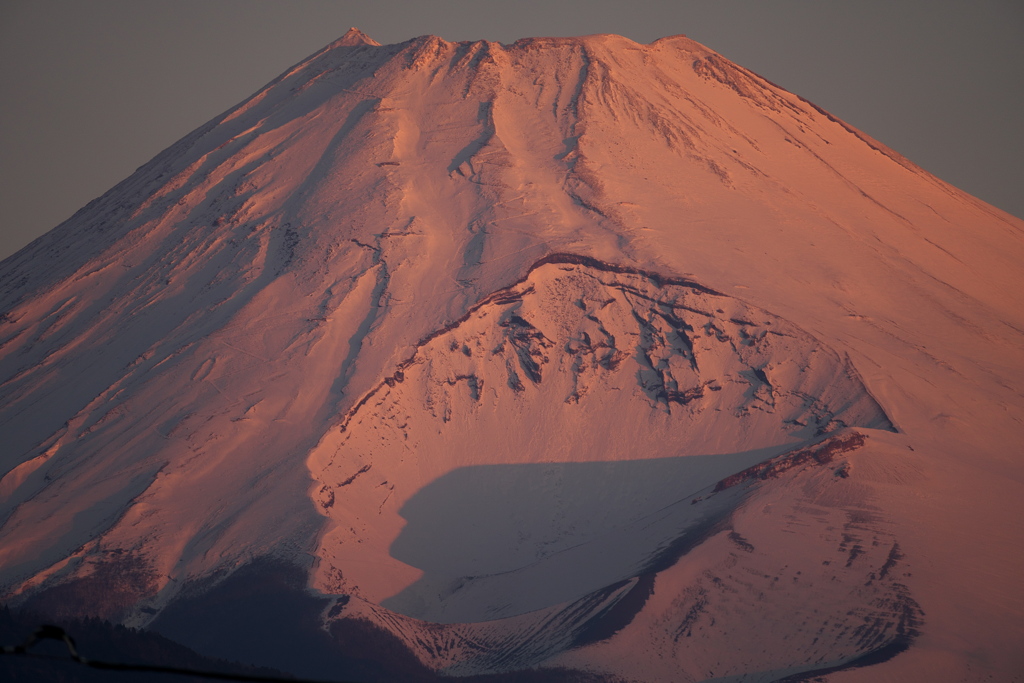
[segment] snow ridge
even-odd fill
[[[967,681],[1022,668],[1012,635],[1020,630],[1020,461],[1011,448],[1024,433],[1024,308],[1021,303],[1024,224],[949,187],[830,115],[683,36],[643,45],[613,35],[456,44],[430,35],[383,47],[355,28],[167,150],[49,234],[0,264],[0,590],[7,602],[147,626],[197,595],[283,562],[308,580],[283,602],[329,605],[310,619],[327,634],[368,622],[434,672],[467,673],[559,666],[654,682],[730,676],[767,681],[883,659],[882,673]]]

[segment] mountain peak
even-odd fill
[[[1024,459],[1005,446],[1022,440],[1024,224],[956,191],[829,114],[694,41],[674,36],[643,45],[616,35],[449,42],[428,34],[382,48],[354,27],[231,110],[192,133],[0,267],[0,601],[46,618],[97,617],[152,630],[211,656],[249,660],[303,677],[328,678],[344,666],[386,677],[503,674],[536,680],[578,667],[591,680],[675,681],[817,675],[875,663],[859,680],[902,677],[913,668],[1005,680],[1022,667],[1011,636],[1024,630],[1017,579]],[[321,644],[301,651],[243,645],[311,633]],[[954,646],[931,660],[935,642]]]
[[[335,46],[359,46],[363,45],[378,46],[381,44],[368,36],[359,29],[355,27],[351,27],[339,40],[335,42]]]

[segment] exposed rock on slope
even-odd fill
[[[565,666],[648,682],[737,676],[751,681],[838,670],[849,681],[875,661],[872,675],[971,681],[1024,668],[1013,636],[1024,626],[1019,533],[1024,465],[1012,447],[1024,434],[1023,224],[938,180],[826,113],[682,36],[640,45],[616,36],[453,44],[432,36],[382,47],[354,29],[175,145],[0,268],[0,586],[9,602],[188,634],[187,622],[218,626],[192,648],[219,657],[232,647],[218,639],[232,599],[260,593],[275,623],[301,633],[378,633],[422,666],[454,674]],[[252,662],[329,678],[338,652],[294,661],[261,647]],[[308,580],[304,586],[251,577],[282,563]],[[223,611],[201,615],[202,596],[216,594]]]
[[[322,441],[310,460],[312,477],[321,484],[314,497],[332,522],[320,539],[322,590],[356,594],[430,621],[471,622],[506,617],[576,598],[638,574],[705,512],[690,505],[690,497],[719,480],[792,446],[848,426],[891,429],[887,417],[838,355],[786,321],[684,281],[654,282],[646,275],[571,263],[571,258],[555,258],[533,270],[524,281],[489,297],[455,327],[430,336]],[[682,502],[672,520],[639,533],[638,522]],[[426,572],[416,584],[401,590],[410,566]]]

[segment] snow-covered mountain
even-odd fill
[[[1021,516],[1024,511],[1024,223],[949,186],[829,114],[681,35],[642,45],[615,35],[452,44],[432,35],[382,47],[355,29],[179,142],[65,223],[0,264],[0,523],[0,585],[8,603],[52,615],[93,615],[158,631],[199,651],[314,677],[497,674],[631,681],[918,680],[1011,680],[1024,669]]]

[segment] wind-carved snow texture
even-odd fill
[[[239,595],[234,582],[278,586],[268,567],[285,564],[289,590],[269,602],[312,618],[289,632],[319,627],[320,603],[332,634],[384,627],[434,670],[480,672],[531,666],[576,668],[646,682],[735,676],[765,681],[884,660],[923,630],[922,645],[886,662],[879,677],[968,681],[1022,670],[1019,521],[1024,473],[1012,445],[1022,440],[1024,223],[954,189],[814,105],[680,35],[643,45],[612,35],[455,44],[430,35],[383,47],[352,30],[170,148],[62,225],[0,265],[0,595],[8,603],[75,616],[101,615],[135,627],[167,625],[198,648],[197,621],[212,635],[235,628],[213,618],[249,612],[209,608],[204,595]],[[315,679],[335,678],[334,653],[296,667],[265,650],[263,663]]]
[[[326,593],[352,595],[387,608],[369,610],[431,664],[465,672],[530,666],[606,628],[609,619],[629,623],[629,605],[650,589],[651,573],[672,566],[683,553],[722,528],[747,491],[721,482],[798,445],[853,427],[891,431],[891,422],[838,354],[783,319],[693,283],[568,255],[555,255],[534,267],[524,281],[490,296],[457,325],[433,334],[353,410],[313,455],[317,503],[331,522],[320,542],[319,588]],[[453,626],[422,630],[400,615]],[[847,645],[852,653],[871,650],[876,644]]]

